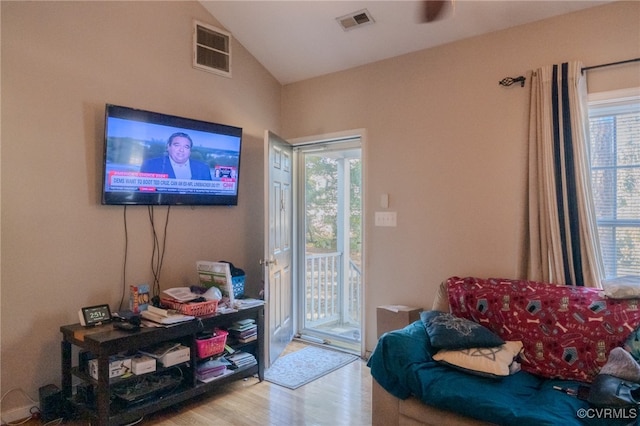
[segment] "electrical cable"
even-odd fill
[[[167,233],[168,225],[169,221],[169,217],[171,206],[168,206],[165,221],[163,233],[162,253],[161,256],[160,263],[158,271],[158,277],[163,264],[163,263],[166,245]]]
[[[159,292],[159,277],[156,270],[155,263],[156,255],[156,251],[158,244],[158,240],[156,231],[155,227],[154,216],[154,210],[153,206],[148,206],[148,213],[151,227],[152,235],[152,251],[151,260],[150,264],[153,277],[153,283],[152,288],[153,300],[157,299]]]
[[[159,295],[159,282],[160,278],[158,273],[158,269],[159,255],[156,253],[160,250],[159,246],[158,237],[156,230],[154,217],[155,213],[153,206],[149,206],[148,210],[152,233],[152,246],[151,265],[151,269],[153,277],[153,296],[156,297]]]
[[[8,394],[15,391],[20,391],[31,403],[36,404],[37,404],[37,401],[36,401],[29,396],[25,391],[20,388],[12,388],[8,390],[0,397],[0,404]]]
[[[125,239],[124,250],[124,254],[122,274],[122,293],[119,307],[119,311],[123,310],[124,299],[125,301],[126,283],[126,271],[128,252],[128,239],[127,216],[127,207],[125,204],[123,211],[124,235]]]
[[[132,426],[138,424],[142,422],[144,418],[144,416],[138,419],[124,425],[122,426]]]
[[[7,422],[6,425],[9,426],[17,426],[25,424],[31,421],[32,419],[32,417],[28,417],[18,422]]]
[[[152,245],[151,268],[154,280],[153,283],[153,299],[156,300],[159,298],[160,290],[160,275],[163,264],[163,261],[165,252],[168,226],[171,206],[168,206],[164,226],[164,232],[161,245],[156,230],[154,214],[155,216],[154,206],[148,206],[148,211],[150,223],[152,231],[152,239],[153,247]]]
[[[2,402],[7,395],[12,392],[17,391],[18,391],[29,400],[29,402],[37,406],[38,402],[29,396],[25,391],[20,388],[12,388],[8,390],[0,397],[0,405],[2,405]],[[20,425],[25,423],[31,420],[31,417],[29,417],[19,422],[6,422],[7,425]],[[32,409],[34,408],[33,406]]]

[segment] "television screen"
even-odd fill
[[[113,205],[237,205],[242,128],[107,104],[105,117],[104,167],[102,204]]]

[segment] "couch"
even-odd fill
[[[451,277],[441,285],[431,311],[424,311],[421,319],[400,330],[385,333],[379,340],[368,362],[373,377],[372,398],[372,425],[463,425],[515,424],[519,426],[536,425],[620,425],[637,424],[636,411],[617,411],[604,415],[594,411],[587,401],[578,398],[574,393],[580,386],[588,386],[607,362],[608,354],[613,348],[623,346],[631,337],[640,335],[640,299],[611,299],[595,289],[516,280]],[[431,344],[435,333],[426,318],[433,318],[444,312],[449,313],[457,319],[471,321],[504,341],[500,349],[512,344],[516,345],[509,362],[495,368],[478,368],[439,357],[438,353],[471,353],[473,349],[448,350]]]

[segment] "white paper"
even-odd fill
[[[207,288],[214,286],[219,288],[223,297],[227,297],[232,304],[234,300],[232,280],[229,264],[224,262],[198,261],[196,263],[197,271],[201,285]]]
[[[405,311],[409,309],[409,307],[405,305],[384,305],[386,306],[381,306],[381,308],[397,313],[400,311]]]
[[[177,288],[172,288],[162,291],[173,299],[179,302],[187,302],[195,299],[200,296],[192,292],[189,287],[175,287]]]

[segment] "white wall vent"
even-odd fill
[[[194,21],[193,46],[193,65],[195,68],[218,74],[227,77],[231,77],[231,34],[215,27]]]
[[[348,31],[357,28],[375,23],[375,21],[367,9],[363,9],[337,18],[336,19],[343,29],[343,30]]]

